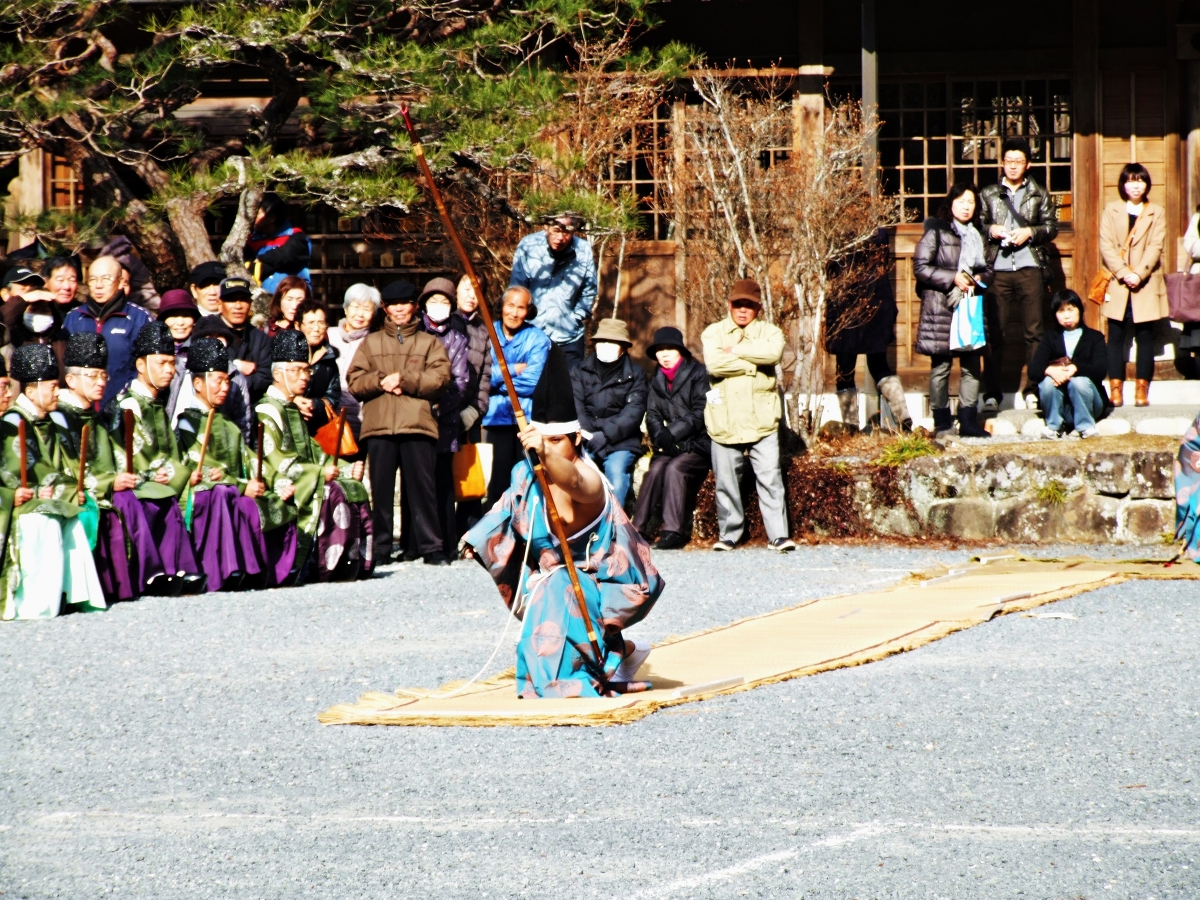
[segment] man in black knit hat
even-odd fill
[[[132,474],[136,480],[129,499],[114,491],[114,503],[121,513],[133,545],[140,592],[156,594],[202,593],[207,584],[195,557],[179,504],[192,472],[183,461],[161,399],[175,374],[175,342],[166,324],[155,321],[144,325],[133,344],[137,378],[115,398],[115,410],[110,408],[118,467],[126,471],[124,411],[132,411],[134,429]]]
[[[277,333],[271,347],[272,384],[255,409],[258,420],[263,426],[264,477],[267,487],[293,503],[297,513],[298,545],[293,583],[302,582],[315,550],[314,571],[320,581],[347,580],[367,576],[373,571],[371,516],[366,489],[362,484],[363,462],[335,463],[308,434],[306,422],[293,400],[304,395],[311,375],[308,341],[300,331],[288,330]]]
[[[106,605],[89,544],[87,518],[94,525],[94,505],[90,510],[77,490],[78,462],[72,454],[71,438],[62,415],[57,412],[59,366],[50,346],[42,344],[26,344],[13,351],[11,373],[22,389],[14,404],[0,422],[0,527],[0,545],[0,603],[3,619],[54,617],[64,605],[77,609],[105,609]],[[19,437],[23,429],[25,438],[23,448]]]

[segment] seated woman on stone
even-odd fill
[[[1073,290],[1061,290],[1050,301],[1057,325],[1045,333],[1028,366],[1029,384],[1038,386],[1040,409],[1044,411],[1045,421],[1041,436],[1046,439],[1056,439],[1070,429],[1068,421],[1083,439],[1098,436],[1096,422],[1103,417],[1110,405],[1104,386],[1107,362],[1105,339],[1101,333],[1082,324],[1083,302]]]

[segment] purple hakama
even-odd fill
[[[296,546],[295,524],[278,528],[264,536],[258,504],[255,499],[242,495],[235,486],[221,484],[195,494],[193,498],[193,539],[211,590],[219,590],[235,571],[250,576],[260,575],[265,567],[269,572],[269,585],[278,585],[289,574],[294,561]]]
[[[105,597],[109,603],[132,600],[138,595],[138,586],[134,584],[134,579],[127,550],[125,530],[120,517],[116,511],[103,508],[100,513],[96,548],[94,554],[97,571]]]
[[[322,582],[368,576],[373,570],[373,552],[371,512],[368,503],[352,503],[348,501],[340,484],[335,480],[328,484],[325,498],[321,508],[317,531],[318,569],[318,580]]]
[[[197,563],[181,512],[175,499],[149,500],[137,498],[132,491],[113,492],[113,505],[120,515],[133,547],[131,557],[138,593],[143,593],[150,579],[158,575],[198,574],[202,571]]]

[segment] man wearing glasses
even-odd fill
[[[101,334],[105,339],[108,355],[108,380],[101,403],[106,404],[129,385],[137,376],[133,346],[142,327],[153,320],[153,314],[131,301],[121,288],[123,269],[119,261],[110,256],[100,256],[89,266],[87,282],[89,298],[86,304],[77,307],[67,314],[62,327],[67,335],[82,333]]]
[[[543,231],[528,235],[521,240],[514,254],[510,287],[522,287],[530,292],[537,316],[531,321],[565,352],[569,366],[573,371],[585,358],[586,325],[596,300],[598,286],[596,269],[591,244],[578,234],[586,225],[579,213],[565,212],[545,217]]]

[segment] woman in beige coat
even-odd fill
[[[1149,385],[1154,371],[1154,331],[1156,322],[1167,317],[1169,310],[1163,267],[1163,255],[1166,231],[1165,212],[1161,206],[1147,202],[1152,180],[1145,166],[1132,162],[1123,167],[1117,188],[1122,200],[1106,205],[1100,224],[1100,249],[1104,266],[1113,273],[1101,311],[1108,320],[1108,371],[1111,400],[1114,406],[1122,406],[1126,356],[1126,340],[1132,330],[1137,344],[1136,381],[1136,406],[1147,406]]]

